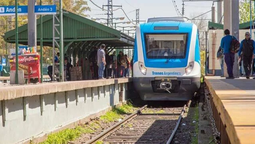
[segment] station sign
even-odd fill
[[[40,15],[45,15],[56,14],[57,9],[56,5],[35,5],[35,14]],[[15,6],[0,6],[0,16],[2,16],[15,15]],[[28,6],[18,6],[18,15],[27,15],[28,13]]]
[[[0,15],[15,15],[15,6],[0,6]],[[18,6],[18,14],[21,15],[27,15],[28,13],[28,6]]]
[[[45,15],[56,14],[57,9],[56,5],[36,5],[35,8],[35,14],[41,15]]]

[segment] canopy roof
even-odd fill
[[[223,29],[224,27],[224,25],[223,24],[215,23],[209,21],[208,24],[208,28],[211,29]],[[247,23],[243,23],[239,24],[239,29],[250,29],[250,22],[245,22]],[[253,21],[253,26],[255,23],[255,21]]]
[[[66,50],[69,47],[75,47],[82,42],[83,44],[81,48],[87,48],[93,46],[97,46],[102,43],[106,44],[107,46],[120,48],[123,47],[130,47],[134,45],[134,38],[131,37],[119,31],[106,26],[73,13],[64,10],[63,19],[63,26],[64,34],[63,32],[64,40],[64,46]],[[43,16],[43,46],[52,46],[53,38],[53,15]],[[22,26],[18,28],[19,34],[19,44],[27,45],[28,41],[28,28],[27,24]],[[4,38],[6,42],[11,43],[15,43],[15,29],[5,33]],[[37,38],[38,46],[40,43],[40,19],[37,19]]]

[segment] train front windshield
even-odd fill
[[[187,34],[145,34],[146,44],[146,52],[147,58],[154,59],[180,59],[185,58],[186,54],[187,42]]]

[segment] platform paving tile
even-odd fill
[[[251,126],[247,127],[237,127],[235,128],[237,132],[237,134],[239,138],[241,144],[253,144],[255,143],[254,138],[255,140],[255,126]]]
[[[221,101],[223,102],[225,108],[231,117],[232,121],[234,125],[255,125],[255,100],[225,100]],[[254,135],[255,137],[255,132]]]
[[[241,144],[254,144],[255,142],[255,80],[251,79],[249,80],[242,78],[232,80],[228,80],[223,78],[217,77],[206,77],[206,78],[215,92],[222,102],[224,108],[230,116]]]

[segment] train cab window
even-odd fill
[[[185,58],[186,54],[187,40],[187,34],[147,34],[145,35],[146,41],[146,52],[147,58],[155,59],[162,58],[170,59],[181,58]]]

